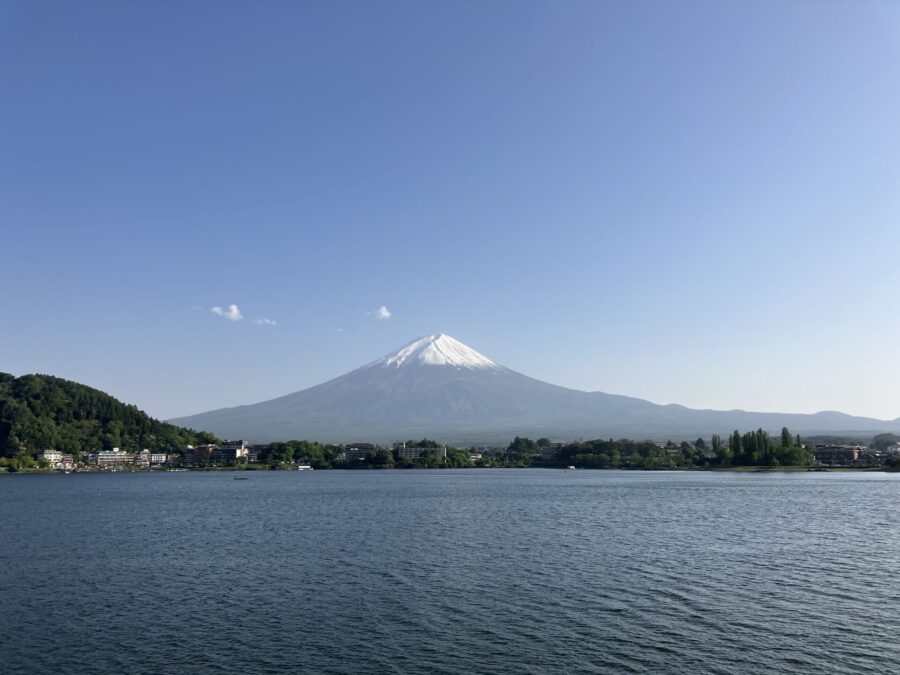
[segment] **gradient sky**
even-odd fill
[[[891,1],[515,2],[56,2],[3,0],[0,4],[0,371],[50,373],[91,384],[163,418],[262,400],[313,385],[368,362],[425,333],[446,332],[511,368],[554,383],[700,407],[810,412],[828,408],[891,419],[900,413],[900,3]],[[237,304],[242,320],[226,315]]]

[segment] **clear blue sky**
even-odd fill
[[[260,400],[310,386],[364,364],[424,333],[446,332],[511,368],[555,383],[701,407],[809,412],[828,408],[882,417],[900,416],[900,4],[892,1],[617,2],[56,2],[0,1],[0,371],[50,373],[92,384],[163,418]],[[244,318],[235,322],[210,310],[233,303]]]

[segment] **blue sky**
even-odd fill
[[[825,409],[890,418],[900,415],[900,259],[900,5],[894,2],[215,2],[6,2],[0,3],[0,235],[3,281],[0,309],[0,371],[52,373],[96,386],[164,418],[261,400],[319,383],[376,358],[425,333],[446,332],[509,367],[557,384],[702,407],[808,412]],[[238,322],[210,310],[238,305]]]

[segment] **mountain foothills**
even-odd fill
[[[448,335],[430,335],[413,341],[400,350],[325,383],[264,402],[213,411],[171,420],[175,424],[208,431],[220,436],[264,442],[303,438],[332,442],[369,441],[387,443],[401,438],[432,436],[459,447],[504,442],[516,435],[561,439],[586,438],[695,438],[710,433],[729,434],[735,429],[763,429],[775,431],[785,426],[805,435],[820,434],[871,436],[900,429],[900,420],[886,421],[827,411],[811,415],[689,409],[680,405],[659,405],[640,399],[598,392],[584,392],[542,382],[505,367]]]
[[[217,442],[214,435],[204,432],[196,432],[154,419],[134,406],[125,404],[107,394],[87,386],[48,375],[27,375],[19,377],[0,372],[0,456],[11,456],[20,452],[33,453],[52,448],[68,453],[79,453],[118,447],[130,452],[145,448],[154,451],[182,451],[187,444]]]

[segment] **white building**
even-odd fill
[[[53,466],[62,461],[63,457],[63,452],[56,450],[52,449],[50,450],[45,450],[41,453],[40,458],[45,460],[49,462]]]
[[[135,454],[123,451],[118,448],[114,448],[110,451],[101,451],[95,452],[90,455],[90,461],[102,467],[114,468],[134,463]]]

